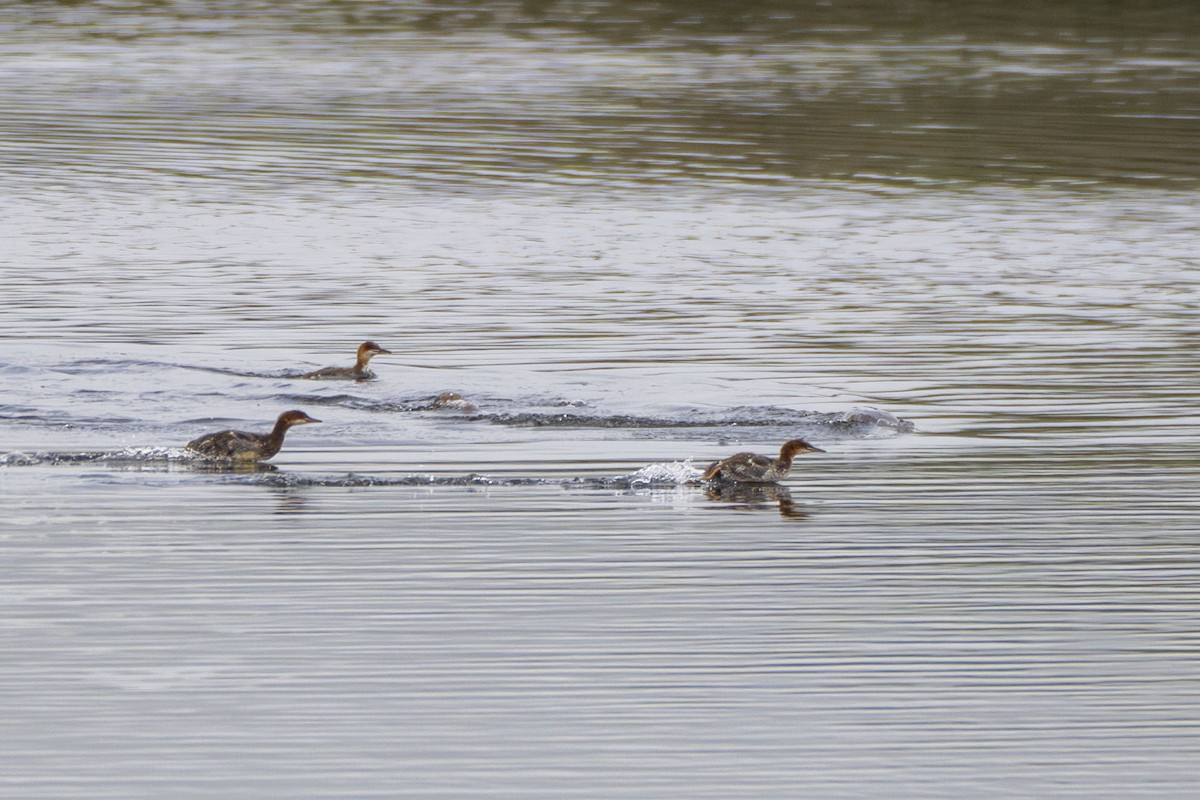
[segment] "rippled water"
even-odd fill
[[[16,797],[398,797],[1190,797],[1200,776],[1197,559],[1200,107],[1200,21],[1190,3],[1021,5],[708,3],[17,3],[0,10],[0,417],[0,795]],[[229,471],[190,457],[184,443],[219,428],[266,429],[288,407],[324,420],[292,431],[281,453],[261,469]],[[782,485],[733,490],[696,481],[708,461],[745,449],[768,453],[796,435],[819,444]],[[295,375],[350,360],[366,338],[386,346],[371,381],[309,381]],[[449,390],[473,405],[439,407]]]

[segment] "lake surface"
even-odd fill
[[[1200,383],[1200,15],[1190,3],[1055,4],[819,3],[267,3],[13,3],[0,12],[0,797],[19,798],[304,797],[703,798],[1190,798],[1200,778]],[[265,469],[224,471],[187,455],[185,442],[220,428],[263,430],[290,407],[323,420],[293,431]],[[780,486],[733,490],[695,481],[705,464],[743,449],[770,454],[798,435],[819,445]],[[351,360],[366,338],[383,344],[372,381],[310,381],[298,373]],[[449,390],[473,406],[441,408],[434,398]]]

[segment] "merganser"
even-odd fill
[[[448,391],[440,393],[431,403],[433,409],[454,410],[466,413],[473,413],[478,410],[477,406],[457,392]]]
[[[372,341],[366,341],[357,348],[356,361],[354,367],[327,367],[298,376],[307,379],[345,379],[366,380],[374,377],[374,373],[368,368],[369,361],[376,355],[392,353]]]
[[[799,453],[812,452],[826,452],[801,439],[792,439],[783,444],[777,459],[751,453],[739,453],[725,459],[711,463],[701,478],[707,481],[730,481],[742,483],[771,483],[785,478],[790,471],[793,457]]]
[[[279,452],[288,429],[294,425],[321,422],[298,410],[291,410],[280,414],[271,432],[264,434],[230,430],[204,435],[188,443],[187,448],[210,458],[237,461],[259,461],[269,459]]]

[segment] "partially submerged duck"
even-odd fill
[[[771,483],[783,479],[789,474],[793,459],[797,454],[809,452],[826,452],[801,439],[794,439],[786,442],[782,447],[778,458],[773,459],[768,457],[751,453],[739,453],[725,459],[714,462],[708,467],[701,478],[707,481],[731,481],[741,483]]]
[[[309,379],[351,379],[362,380],[374,377],[374,373],[368,368],[369,361],[376,355],[392,353],[372,341],[366,341],[357,348],[356,361],[354,367],[327,367],[304,374],[298,377]]]
[[[468,413],[472,413],[478,410],[477,406],[457,392],[446,391],[440,394],[431,402],[431,408],[442,410],[453,410]]]
[[[259,461],[269,459],[278,453],[289,428],[295,425],[321,422],[298,410],[291,410],[280,414],[272,430],[264,434],[230,430],[204,435],[188,443],[186,448],[210,458],[235,461]]]

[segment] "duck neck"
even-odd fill
[[[367,351],[363,351],[357,355],[355,367],[355,372],[362,373],[367,371],[369,362],[373,354]]]
[[[278,451],[281,447],[288,429],[291,427],[291,423],[285,419],[281,417],[277,421],[267,438],[267,449],[273,453]]]
[[[795,453],[787,444],[781,450],[778,459],[776,460],[778,465],[783,469],[790,469]]]

